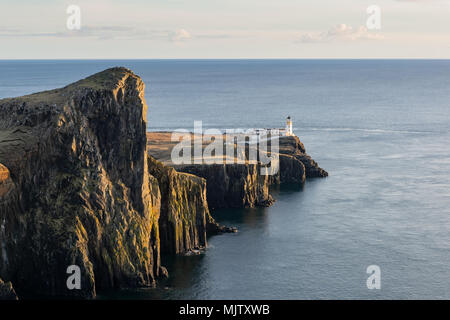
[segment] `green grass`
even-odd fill
[[[102,90],[114,89],[119,80],[123,78],[128,73],[134,74],[131,70],[121,67],[117,67],[108,69],[71,84],[65,87],[18,97],[12,98],[0,99],[0,104],[2,104],[16,101],[19,102],[23,102],[31,104],[37,104],[41,103],[46,104],[60,104],[70,99],[72,93],[83,89]]]

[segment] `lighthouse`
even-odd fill
[[[286,136],[293,136],[292,123],[291,118],[292,117],[288,116],[286,122]]]

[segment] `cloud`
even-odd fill
[[[374,32],[368,30],[366,26],[362,26],[355,28],[345,24],[340,24],[324,32],[314,33],[303,33],[298,36],[297,42],[304,43],[319,43],[337,41],[350,41],[373,40],[380,40],[385,38],[381,34]]]
[[[191,39],[192,37],[190,33],[187,30],[183,29],[179,29],[171,35],[171,40],[175,42],[179,42]]]
[[[176,41],[181,41],[192,38],[191,37],[190,33],[183,29],[174,31],[172,30],[160,30],[122,26],[82,26],[80,30],[67,30],[56,32],[32,32],[24,30],[3,28],[0,28],[0,38],[5,37],[43,38],[91,38],[99,40],[112,40],[116,39],[121,40],[147,40],[151,39],[155,40]]]
[[[196,38],[207,39],[228,39],[237,38],[248,37],[250,36],[236,34],[224,33],[205,33],[201,34],[196,34]]]

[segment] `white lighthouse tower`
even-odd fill
[[[289,116],[287,117],[286,126],[286,136],[293,136],[292,124],[291,117]]]

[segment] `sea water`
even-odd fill
[[[172,277],[156,289],[104,293],[103,297],[154,299],[389,299],[429,299],[450,298],[450,61],[442,60],[128,60],[85,60],[79,61],[45,60],[39,61],[0,61],[0,98],[22,95],[63,86],[109,67],[122,66],[128,67],[145,80],[149,130],[193,129],[194,121],[202,121],[204,128],[232,128],[283,127],[288,114],[293,120],[294,132],[304,143],[309,154],[330,174],[328,178],[308,180],[303,187],[284,187],[273,192],[277,201],[272,207],[264,208],[212,211],[219,223],[238,227],[239,233],[210,237],[208,250],[202,255],[162,258]],[[381,269],[381,289],[368,290],[366,268],[375,264]]]

